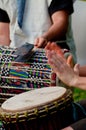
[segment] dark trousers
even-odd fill
[[[86,100],[83,100],[78,102],[73,104],[73,113],[74,121],[71,125],[71,127],[75,130],[86,130]]]

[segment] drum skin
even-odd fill
[[[71,90],[66,89],[62,87],[56,87],[52,86],[54,87],[49,87],[41,88],[20,94],[8,99],[2,104],[1,109],[0,119],[3,121],[5,129],[8,130],[16,130],[14,129],[23,130],[21,129],[28,130],[59,130],[64,127],[71,123],[70,118],[72,119],[72,103],[73,101],[72,94]],[[12,105],[13,103],[13,107]]]

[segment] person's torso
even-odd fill
[[[18,13],[17,4],[17,0],[6,0],[2,2],[3,1],[1,0],[0,4],[1,2],[3,3],[4,7],[8,14],[10,18],[10,32],[11,42],[12,40],[11,45],[11,47],[18,47],[25,43],[26,42],[30,42],[28,43],[34,44],[34,42],[35,38],[40,36],[45,32],[48,30],[52,23],[50,18],[48,8],[50,5],[52,0],[46,0],[40,1],[42,0],[37,0],[37,2],[33,0],[26,0],[25,11],[24,9],[25,13],[24,11],[23,25],[22,30],[19,26],[18,24],[18,20],[17,11]],[[69,23],[68,30],[66,36],[67,44],[68,44],[71,51],[75,56],[76,49],[75,51],[75,45],[72,32],[71,25],[71,21],[69,17]]]
[[[32,44],[34,43],[34,39],[40,36],[45,32],[48,30],[52,23],[51,22],[50,17],[48,11],[48,1],[46,0],[40,1],[42,0],[37,0],[37,2],[34,2],[34,0],[27,0],[26,3],[24,12],[23,25],[22,29],[24,33],[28,36],[28,41],[32,43]]]

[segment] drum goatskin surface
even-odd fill
[[[59,87],[55,86],[57,87],[47,87],[35,89],[27,92],[22,93],[8,99],[2,104],[1,108],[5,111],[12,112],[16,112],[21,111],[28,110],[38,107],[45,105],[48,103],[49,103],[60,98],[65,94],[66,90],[65,88],[61,87],[57,86]]]

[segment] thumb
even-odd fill
[[[80,65],[79,64],[75,64],[74,68],[74,72],[78,75],[79,75],[79,71]]]
[[[74,64],[73,60],[73,56],[71,55],[69,55],[67,59],[67,63],[69,66],[73,68]]]

